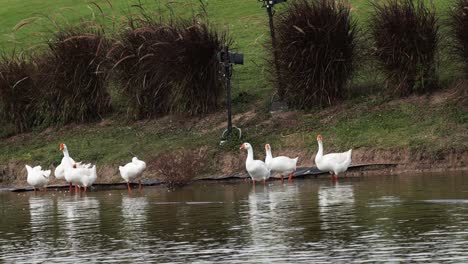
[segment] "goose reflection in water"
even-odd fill
[[[64,219],[60,222],[64,223],[65,235],[69,249],[75,254],[79,254],[80,251],[84,249],[91,250],[91,247],[95,247],[90,237],[99,233],[100,219],[100,201],[94,197],[87,197],[89,196],[81,197],[77,196],[69,197],[68,196],[58,200],[58,207],[59,215]]]
[[[49,197],[40,197],[30,196],[29,199],[30,221],[31,229],[31,233],[34,234],[45,231],[52,217],[54,216],[55,212],[53,209],[54,205],[53,200]]]
[[[320,186],[318,191],[319,201],[319,210],[321,226],[321,230],[331,230],[335,229],[339,230],[346,226],[350,226],[354,221],[355,216],[354,211],[354,202],[355,204],[354,190],[352,185],[341,185],[336,183],[332,186]]]
[[[137,239],[141,238],[142,232],[146,232],[145,224],[147,221],[147,213],[149,204],[147,197],[139,197],[131,198],[133,197],[122,196],[121,211],[122,216],[123,220],[123,225],[122,232],[125,232],[124,237],[128,238],[127,242],[129,243],[132,239],[135,243],[142,242]]]
[[[266,252],[274,252],[278,255],[284,254],[287,255],[286,249],[288,248],[286,238],[284,232],[291,231],[290,223],[290,214],[289,210],[291,206],[294,207],[299,193],[297,186],[293,185],[281,189],[271,188],[264,188],[263,191],[255,190],[251,191],[248,198],[249,214],[249,223],[251,231],[250,237],[252,245],[250,250]]]
[[[31,238],[30,243],[32,244],[28,247],[35,249],[33,250],[27,250],[24,255],[30,254],[32,255],[28,257],[46,257],[48,252],[48,245],[47,245],[50,235],[50,226],[53,225],[53,220],[55,212],[54,207],[54,203],[51,197],[46,196],[44,197],[40,197],[30,196],[29,199],[30,224],[31,230]]]

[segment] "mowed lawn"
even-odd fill
[[[49,0],[45,1],[29,0],[20,1],[16,0],[0,0],[0,50],[10,52],[14,50],[19,51],[26,49],[32,49],[36,50],[55,29],[51,21],[46,18],[51,17],[61,25],[68,23],[76,23],[82,20],[96,20],[105,23],[108,27],[108,34],[117,34],[125,20],[125,15],[139,13],[139,8],[135,7],[140,1],[147,10],[152,10],[156,14],[161,11],[173,10],[176,15],[185,16],[200,12],[199,0],[180,0],[176,1],[160,0],[97,0],[93,1],[75,0]],[[267,15],[260,2],[253,0],[202,0],[206,5],[210,22],[220,30],[226,30],[234,41],[233,47],[245,54],[245,65],[237,66],[234,81],[235,93],[245,91],[259,98],[263,98],[272,91],[267,81],[269,77],[269,68],[267,63],[268,55],[269,32]],[[354,17],[359,23],[364,33],[367,26],[367,19],[372,11],[372,0],[351,0],[351,4]],[[375,74],[369,75],[367,70],[362,70],[356,76],[354,82],[360,85],[371,86],[380,81],[375,79]],[[444,17],[454,1],[434,1],[438,12]],[[15,26],[31,18],[41,18],[32,24],[28,24],[15,31]],[[277,9],[283,9],[286,4],[279,4]],[[440,75],[447,75],[448,70]],[[443,61],[447,60],[443,54]],[[101,9],[105,16],[101,15]],[[443,78],[451,78],[450,75]]]
[[[112,32],[111,26],[114,21],[117,29],[125,22],[125,15],[138,13],[140,9],[134,6],[139,1],[123,0],[110,0],[112,8],[107,1],[99,0],[94,2],[73,0],[54,0],[41,2],[28,0],[24,1],[0,0],[0,48],[4,51],[21,50],[31,48],[36,49],[38,44],[43,43],[54,29],[52,23],[45,18],[50,15],[61,23],[76,23],[82,20],[97,20],[106,24],[110,34],[118,33],[118,29]],[[259,2],[250,0],[221,0],[214,1],[205,1],[210,22],[219,30],[227,30],[234,41],[233,48],[245,54],[245,64],[236,68],[236,78],[234,86],[242,90],[255,90],[257,94],[270,91],[265,81],[265,51],[264,46],[269,39],[268,22],[266,13]],[[186,17],[194,13],[201,13],[199,1],[176,1],[170,4],[165,4],[170,1],[154,1],[141,1],[144,7],[155,12],[173,10],[175,14]],[[24,26],[17,31],[14,27],[26,19],[40,17],[42,20]],[[99,7],[107,17],[102,17]],[[99,8],[93,4],[98,4]]]

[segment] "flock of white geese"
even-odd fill
[[[263,181],[263,185],[275,173],[280,174],[282,181],[284,176],[288,176],[290,182],[297,167],[298,158],[291,158],[284,156],[273,157],[270,144],[265,145],[266,156],[265,161],[254,159],[252,144],[247,143],[243,143],[239,149],[247,151],[247,156],[245,164],[246,170],[251,178],[254,185],[256,181]],[[84,164],[81,162],[76,162],[70,157],[67,146],[62,143],[59,150],[63,152],[63,157],[61,163],[55,170],[54,174],[56,178],[65,180],[69,185],[69,191],[72,192],[72,186],[75,186],[75,192],[79,192],[83,186],[85,192],[97,179],[96,165]],[[329,172],[333,180],[337,180],[339,174],[345,172],[351,164],[351,160],[352,149],[341,153],[330,153],[324,155],[323,148],[322,135],[317,135],[318,151],[315,158],[315,164],[320,171]],[[119,166],[119,171],[121,176],[127,184],[128,191],[131,192],[130,182],[134,179],[140,178],[146,168],[146,163],[134,156],[132,161],[123,166]],[[32,167],[26,164],[27,174],[27,182],[35,189],[45,187],[48,183],[51,170],[42,170],[41,166]],[[141,180],[139,179],[139,190],[141,190]]]
[[[257,181],[261,181],[265,184],[267,179],[273,174],[276,173],[280,174],[282,181],[284,176],[289,175],[288,179],[290,182],[295,171],[296,171],[298,158],[291,158],[284,156],[272,157],[271,148],[269,144],[265,144],[266,156],[265,161],[259,160],[254,160],[253,147],[248,143],[241,144],[240,150],[247,150],[246,169],[252,180],[253,184]],[[322,135],[317,135],[318,151],[315,158],[315,164],[320,171],[328,172],[331,174],[332,180],[336,181],[338,178],[338,174],[345,172],[351,164],[352,149],[348,150],[347,152],[323,154],[323,148]]]
[[[56,167],[54,174],[57,179],[64,180],[69,184],[69,191],[72,192],[72,186],[75,186],[75,192],[81,191],[81,187],[83,187],[85,192],[96,181],[97,177],[96,165],[84,164],[81,162],[76,162],[70,157],[67,146],[63,142],[60,146],[60,151],[62,151],[64,156],[59,166]],[[119,171],[122,178],[126,181],[128,190],[131,193],[130,181],[141,176],[146,168],[146,163],[133,156],[132,161],[123,166],[119,166]],[[37,188],[45,187],[48,183],[51,170],[42,170],[41,166],[37,166],[33,168],[29,165],[25,165],[27,170],[27,181],[34,189],[35,192]],[[139,190],[141,190],[141,180],[139,180]]]

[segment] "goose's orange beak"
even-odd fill
[[[322,141],[322,136],[319,134],[317,137],[317,141]]]
[[[60,151],[63,151],[64,149],[64,145],[62,142],[60,145]]]
[[[242,150],[246,149],[245,148],[245,144],[242,144],[240,148]]]

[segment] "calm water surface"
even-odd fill
[[[170,193],[162,187],[146,188],[140,195],[136,190],[131,198],[125,190],[92,192],[84,196],[75,196],[65,192],[31,193],[0,193],[0,262],[63,262],[89,261],[94,262],[129,262],[150,261],[159,263],[178,262],[269,263],[273,261],[298,263],[363,262],[425,262],[468,263],[468,175],[464,173],[409,176],[366,177],[357,179],[342,179],[335,185],[328,180],[306,179],[283,184],[278,181],[269,182],[268,187],[258,186],[254,189],[246,182],[198,183]]]

